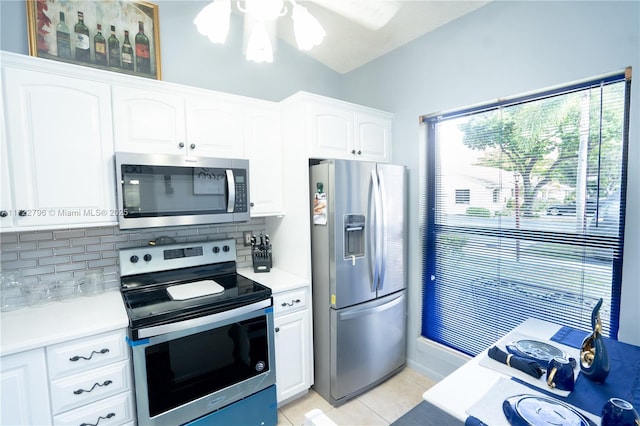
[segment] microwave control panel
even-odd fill
[[[235,199],[234,212],[247,212],[248,207],[247,194],[247,187],[246,170],[234,169],[235,189],[236,194]]]

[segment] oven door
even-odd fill
[[[186,330],[179,330],[137,341],[131,341],[138,421],[139,425],[151,425],[184,424],[258,392],[275,384],[275,374],[273,309],[269,300],[269,307],[263,307],[261,302],[255,303],[257,309],[247,312],[247,306],[198,319],[201,324],[194,327],[190,325]],[[173,329],[180,327],[180,323],[172,323]]]
[[[248,202],[249,198],[248,173],[249,160],[237,159],[223,159],[117,152],[116,157],[116,166],[119,219],[120,229],[243,221],[249,220]]]

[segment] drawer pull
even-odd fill
[[[105,419],[109,419],[115,416],[115,413],[108,413],[105,417],[101,416],[98,419],[95,424],[85,423],[81,423],[80,426],[98,426],[100,420]]]
[[[95,383],[89,390],[81,389],[75,390],[73,393],[77,395],[79,395],[86,392],[87,393],[91,392],[98,386],[100,387],[107,386],[113,383],[111,380],[107,380],[102,383],[103,384],[97,383]]]
[[[292,300],[292,302],[290,303],[283,302],[281,305],[282,307],[291,306],[292,306],[296,303],[300,303],[301,302],[300,299],[295,299],[297,300]]]
[[[109,352],[109,349],[105,348],[104,348],[99,351],[92,351],[89,357],[88,358],[83,356],[77,355],[70,358],[69,360],[73,362],[77,361],[81,359],[88,360],[92,359],[93,355],[96,354],[104,354]]]

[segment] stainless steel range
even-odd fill
[[[275,425],[277,421],[275,374],[273,310],[270,289],[236,274],[236,247],[233,238],[215,241],[134,248],[120,250],[121,291],[130,322],[128,339],[132,354],[138,425],[218,424],[252,424]]]

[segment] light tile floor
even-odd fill
[[[415,406],[422,400],[422,394],[436,383],[412,369],[405,367],[401,372],[374,388],[354,399],[338,407],[333,407],[312,389],[308,394],[278,409],[278,426],[300,426],[304,424],[304,415],[314,409],[319,409],[339,426],[385,426],[393,422]]]

